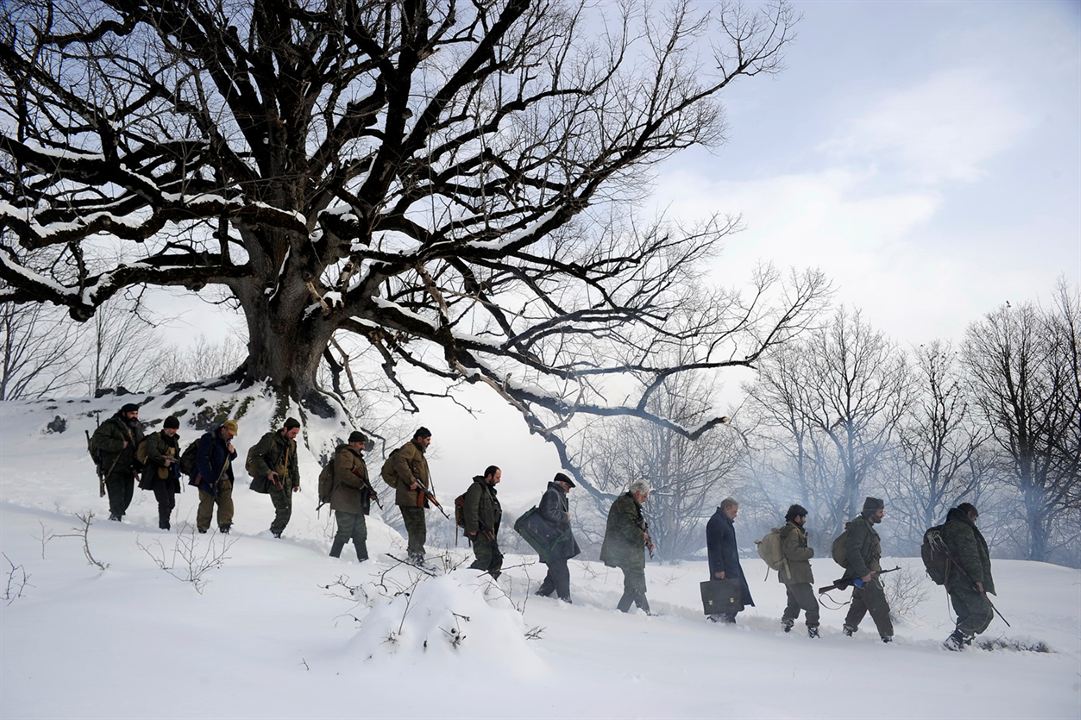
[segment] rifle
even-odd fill
[[[367,476],[359,473],[351,467],[350,471],[362,480],[363,484],[369,491],[371,496],[381,511],[383,508],[379,500],[378,495]]]
[[[450,520],[450,517],[438,501],[433,493],[418,479],[414,477],[412,481],[416,484],[427,500],[437,507],[446,519]]]
[[[949,550],[945,543],[941,541],[941,544],[936,545],[936,549],[940,550],[945,555],[949,561],[950,565],[957,567],[962,573],[972,584],[974,589],[979,589],[976,582],[960,563],[958,563]],[[1010,624],[988,597],[988,593],[984,590],[980,590],[981,594],[991,607],[993,611],[1008,627],[1012,627]]]
[[[830,585],[818,588],[818,594],[823,594],[833,590],[843,590],[853,586],[862,587],[862,582],[858,585],[856,581],[861,578],[840,578]],[[890,569],[875,571],[875,576],[900,570],[899,566]]]
[[[106,493],[106,488],[105,479],[106,475],[103,470],[91,448],[91,437],[88,430],[84,430],[87,442],[88,451],[94,461],[95,468],[99,481],[99,497],[105,497]]]

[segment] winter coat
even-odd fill
[[[573,535],[569,514],[569,502],[566,493],[558,483],[550,481],[538,507],[538,513],[548,524],[562,533],[560,539],[553,545],[548,558],[542,557],[540,561],[545,562],[549,559],[570,559],[580,554],[581,550]]]
[[[297,457],[297,446],[295,440],[286,437],[280,430],[265,433],[257,444],[250,448],[247,456],[246,469],[253,478],[265,478],[271,471],[276,472],[283,487],[300,487],[300,481]]]
[[[943,538],[953,560],[959,567],[951,566],[948,572],[946,584],[947,590],[951,592],[954,588],[971,589],[974,582],[980,582],[988,593],[995,594],[994,583],[992,576],[988,546],[982,534],[965,512],[953,507],[947,514],[947,520],[942,531]]]
[[[331,510],[366,515],[370,513],[371,493],[367,468],[361,453],[346,445],[340,445],[335,452],[333,470],[333,487],[330,498]]]
[[[465,533],[470,536],[479,535],[485,536],[490,540],[494,540],[497,536],[501,521],[502,512],[496,488],[488,483],[483,476],[475,476],[472,483],[464,495],[464,503],[463,508]]]
[[[143,438],[142,425],[137,420],[132,426],[119,412],[106,420],[97,428],[91,439],[91,447],[101,471],[107,475],[129,477],[140,468],[135,456],[135,449]]]
[[[629,492],[618,497],[613,503],[608,513],[605,533],[599,558],[606,566],[634,570],[642,570],[645,566],[645,542],[644,533],[647,527],[640,505]]]
[[[845,549],[846,571],[843,577],[848,578],[863,577],[872,571],[881,571],[881,543],[880,538],[867,516],[861,515],[846,524],[847,535]]]
[[[234,482],[232,462],[237,456],[235,449],[230,453],[228,449],[228,442],[222,438],[219,426],[206,433],[197,441],[196,450],[196,471],[188,484],[198,487],[200,491],[216,496],[220,487],[218,483],[219,479],[229,481],[232,486]]]
[[[736,536],[733,522],[719,507],[707,523],[706,536],[709,570],[712,580],[717,572],[725,572],[725,579],[739,579],[742,591],[742,603],[745,607],[754,605],[747,581],[740,564]]]
[[[164,430],[150,434],[146,439],[146,448],[147,462],[143,470],[139,487],[146,490],[153,490],[158,487],[167,492],[179,493],[181,489],[179,478],[179,467],[174,463],[179,460],[180,450],[180,438],[178,433],[171,437]],[[164,463],[166,458],[172,458],[176,469],[172,469]]]
[[[401,507],[431,507],[422,490],[409,490],[410,483],[416,482],[430,491],[430,474],[424,449],[411,439],[395,452],[392,465],[392,471],[397,482],[395,497],[395,504]]]
[[[789,584],[814,583],[810,560],[814,555],[814,549],[808,546],[807,533],[800,527],[793,522],[789,522],[780,530],[782,555],[785,562],[778,574],[778,578],[781,583]]]

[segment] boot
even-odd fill
[[[943,642],[943,646],[946,650],[953,651],[962,651],[966,645],[965,636],[959,629],[955,629],[947,639]]]
[[[881,639],[883,643],[891,643],[893,640],[893,636],[881,635]]]
[[[815,626],[808,626],[807,630],[809,638],[815,639],[820,638],[819,628],[816,624]]]
[[[329,557],[340,558],[341,552],[344,546],[344,541],[340,541],[335,539],[330,550]]]
[[[230,525],[224,525],[219,527],[219,532],[222,534],[229,534],[230,532]]]
[[[852,637],[859,629],[846,624],[843,627],[843,634],[848,637]]]
[[[794,625],[794,620],[785,618],[781,620],[784,632],[789,633],[792,629]]]
[[[120,522],[121,518],[118,514],[114,513],[110,513],[109,518],[110,521],[115,521]]]

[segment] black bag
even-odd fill
[[[514,525],[514,529],[540,556],[541,561],[546,561],[551,555],[553,548],[570,532],[569,528],[561,529],[554,526],[544,519],[535,505],[519,517]]]
[[[253,478],[250,484],[250,490],[264,494],[269,494],[270,488],[270,482],[266,476],[253,477]]]
[[[742,603],[742,586],[739,579],[712,579],[700,583],[700,588],[703,605],[704,615],[723,614],[733,614],[742,611],[744,607]]]
[[[930,528],[925,532],[921,546],[921,555],[927,573],[933,582],[939,585],[945,584],[949,573],[950,563],[948,552],[942,533],[944,525],[939,525]]]

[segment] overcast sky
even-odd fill
[[[744,283],[754,263],[767,259],[782,267],[818,266],[835,282],[837,301],[864,309],[865,319],[904,345],[938,338],[960,340],[967,325],[1006,301],[1047,300],[1058,277],[1081,286],[1081,3],[1029,2],[795,2],[803,18],[781,75],[740,80],[723,95],[728,123],[727,143],[717,148],[683,153],[659,169],[654,205],[683,220],[718,212],[742,215],[745,230],[730,240],[714,271],[718,282]],[[554,452],[526,435],[515,413],[496,402],[478,401],[488,408],[478,423],[445,404],[418,419],[433,429],[438,459],[432,470],[447,490],[462,486],[488,463],[504,465],[506,494],[525,504],[558,469]],[[199,309],[185,320],[205,328]]]

